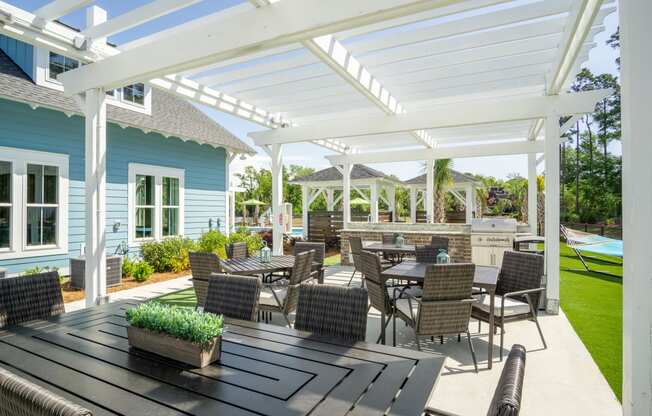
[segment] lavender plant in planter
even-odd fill
[[[185,363],[197,368],[202,368],[220,359],[221,351],[221,341],[223,330],[223,316],[209,313],[204,313],[180,307],[164,305],[156,302],[148,302],[127,311],[126,315],[129,325],[127,329],[130,346]]]

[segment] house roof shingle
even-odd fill
[[[317,182],[338,181],[342,181],[342,175],[336,167],[331,167],[313,173],[309,175],[294,179],[293,183]],[[351,180],[375,179],[387,179],[396,182],[401,182],[383,173],[364,165],[354,165],[351,172]]]
[[[252,148],[214,121],[193,105],[168,93],[153,88],[151,115],[125,109],[111,105],[107,105],[107,120],[111,122],[179,138],[186,140],[190,140],[243,153],[256,153]],[[82,114],[81,110],[74,100],[60,92],[44,86],[36,85],[29,76],[22,71],[4,52],[0,50],[0,98],[36,105],[71,113]]]

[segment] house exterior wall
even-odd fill
[[[34,75],[34,47],[31,45],[4,35],[0,35],[0,50],[4,51],[23,71],[33,79]]]
[[[225,227],[226,153],[224,149],[173,138],[167,138],[155,133],[146,134],[140,130],[131,128],[124,129],[109,122],[107,129],[107,254],[113,254],[120,243],[128,241],[128,174],[129,164],[134,163],[181,169],[185,170],[184,217],[184,235],[194,239],[209,228],[209,220],[216,229],[218,221],[223,232]],[[0,147],[5,147],[69,155],[68,238],[68,253],[63,255],[39,256],[0,260],[0,268],[5,268],[9,274],[16,274],[35,266],[59,267],[64,273],[68,269],[69,257],[79,255],[85,239],[84,150],[84,118],[77,116],[68,117],[61,112],[40,108],[33,110],[27,105],[0,99]],[[131,253],[138,252],[138,247],[132,246]],[[114,227],[119,222],[121,227]]]

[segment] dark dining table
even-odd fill
[[[393,244],[388,244],[380,242],[372,242],[370,243],[364,244],[363,249],[367,251],[376,252],[382,252],[383,254],[396,255],[414,255],[416,250],[414,245],[408,244],[404,244],[400,246]]]
[[[473,286],[486,292],[490,297],[488,355],[488,369],[492,368],[493,347],[494,345],[493,341],[495,322],[494,308],[495,304],[495,292],[498,280],[500,269],[496,267],[476,265]],[[426,269],[430,264],[411,261],[406,261],[389,268],[382,272],[383,278],[401,280],[419,283],[423,283]]]
[[[272,257],[270,262],[263,262],[258,256],[254,256],[236,259],[221,260],[220,265],[224,271],[231,274],[250,275],[261,275],[288,271],[292,269],[294,265],[295,257],[291,255],[276,255]]]
[[[0,365],[21,376],[73,402],[90,409],[95,416],[112,415],[226,415],[233,416],[256,415],[401,415],[406,416],[421,415],[442,368],[445,356],[360,342],[352,344],[319,337],[287,328],[246,321],[226,320],[220,361],[201,370],[145,351],[132,348],[128,345],[125,311],[139,303],[135,300],[113,303],[58,316],[45,321],[35,321],[0,331]]]

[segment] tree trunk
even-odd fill
[[[575,209],[575,213],[579,218],[580,212],[580,205],[579,201],[580,185],[580,143],[579,120],[576,123],[576,173],[575,171],[576,176],[575,180],[576,184]]]
[[[434,223],[442,223],[446,222],[445,199],[445,192],[438,189],[436,189],[434,197]]]
[[[603,103],[604,118],[603,123],[603,145],[604,167],[604,185],[606,189],[608,186],[608,151],[607,122],[607,102],[604,98]]]
[[[475,217],[478,218],[483,218],[484,209],[486,208],[486,203],[481,196],[476,194],[476,212]]]

